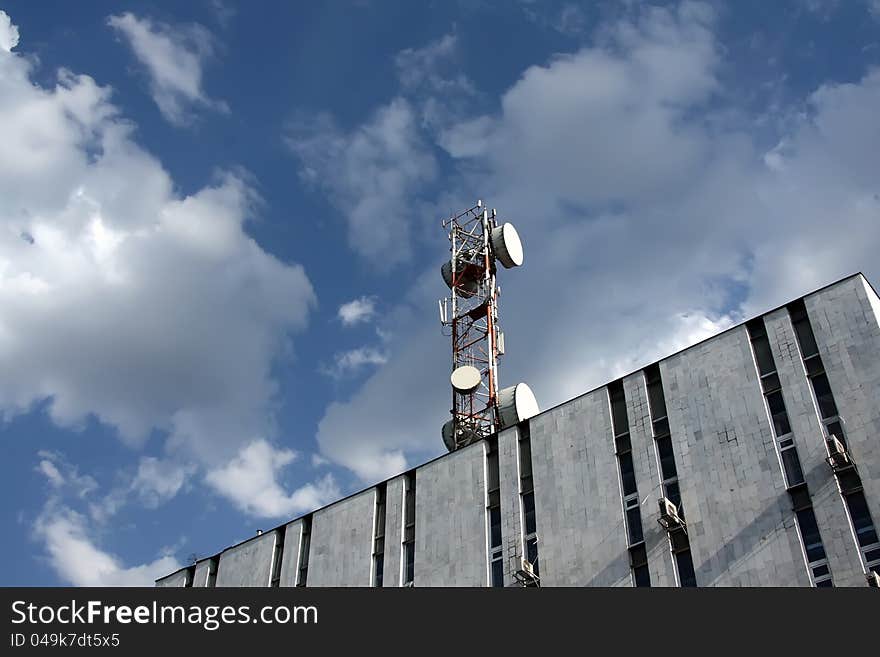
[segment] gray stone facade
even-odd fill
[[[691,558],[697,586],[810,586],[813,581],[769,413],[745,323],[659,361],[659,367]],[[536,515],[541,586],[633,586],[620,466],[616,452],[608,389],[603,386],[540,414],[528,422]],[[872,519],[880,524],[880,299],[862,275],[852,276],[804,297],[804,303]],[[486,482],[488,443],[480,442],[417,467],[414,586],[486,586],[490,584]],[[866,586],[866,572],[880,563],[866,559],[871,550],[859,545],[838,478],[829,466],[823,424],[787,307],[765,313],[763,319],[794,441],[834,586]],[[373,539],[377,494],[373,487],[312,513],[307,586],[369,586],[373,581]],[[667,530],[659,524],[658,500],[662,495],[661,469],[643,370],[622,378],[650,586],[677,587],[681,581]],[[156,581],[158,586],[204,586],[210,584],[210,568],[216,563],[216,586],[269,586],[277,539],[285,536],[276,575],[280,586],[296,586],[304,521],[297,519]],[[520,485],[520,426],[500,431],[497,442],[505,585],[516,585],[524,551],[522,495]],[[400,586],[403,581],[404,475],[386,481],[383,586]]]

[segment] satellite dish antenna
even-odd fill
[[[538,414],[540,410],[536,399],[532,391],[526,383],[519,384],[501,390],[498,397],[498,405],[500,420],[502,428],[507,428],[513,426]]]
[[[523,265],[523,248],[518,233],[512,224],[505,223],[492,229],[490,236],[490,243],[495,256],[505,268],[511,268]]]
[[[459,394],[469,394],[475,391],[479,386],[482,379],[482,375],[478,369],[471,365],[465,365],[455,369],[452,373],[450,379],[453,387]]]
[[[458,279],[457,291],[467,299],[477,293],[479,284],[479,279],[482,273],[462,260],[458,260],[456,271]],[[453,280],[452,261],[450,258],[441,268],[441,274],[445,283],[451,288],[453,287]]]

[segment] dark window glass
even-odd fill
[[[492,587],[504,587],[503,578],[503,563],[500,559],[492,562],[491,566],[492,576]]]
[[[811,562],[822,559],[826,556],[821,537],[812,507],[807,507],[796,512],[797,519],[801,532],[808,561]]]
[[[797,452],[795,448],[790,448],[781,452],[783,464],[789,486],[793,486],[798,485],[804,482],[804,478],[801,466]]]
[[[621,380],[608,385],[612,413],[613,433],[617,435],[629,431],[625,398]]]
[[[690,550],[685,550],[676,553],[675,557],[678,569],[680,583],[682,587],[697,587],[696,580],[692,558]]]
[[[384,555],[380,554],[376,556],[374,586],[379,587],[383,587]]]
[[[497,449],[495,449],[487,455],[487,489],[491,492],[500,488],[499,477],[499,459]]]
[[[648,392],[651,414],[653,419],[657,420],[666,416],[667,414],[664,395],[661,380],[648,385]]]
[[[634,582],[636,587],[650,587],[650,576],[647,563],[647,556],[645,544],[643,543],[630,548],[630,558]]]
[[[677,552],[690,549],[689,541],[687,535],[684,531],[674,531],[669,534],[673,553],[677,553]]]
[[[209,569],[206,586],[209,587],[215,587],[216,585],[217,569],[218,571],[219,560],[217,557],[213,557],[209,563]]]
[[[405,543],[404,548],[405,576],[404,580],[405,585],[414,581],[414,542]]]
[[[817,354],[808,358],[804,362],[806,371],[809,377],[816,376],[824,372],[824,366],[820,356]]]
[[[537,538],[532,538],[527,541],[526,546],[526,558],[532,565],[536,575],[540,575],[538,560],[538,549]]]
[[[655,364],[644,369],[644,372],[652,420],[656,420],[666,416],[667,414],[659,367],[659,365]]]
[[[865,552],[865,560],[868,562],[872,562],[876,560],[880,559],[880,549],[877,549]]]
[[[619,459],[624,497],[637,492],[634,468],[631,451],[623,454],[619,455]]]
[[[791,432],[789,421],[781,391],[776,391],[766,396],[776,437],[780,437],[786,435]]]
[[[522,440],[519,442],[520,462],[520,474],[523,479],[532,477],[531,455],[530,446],[530,440]]]
[[[619,454],[631,451],[631,443],[629,434],[625,433],[620,435],[615,439],[616,451]]]
[[[829,574],[829,568],[827,565],[823,565],[817,567],[813,569],[813,576],[818,577],[824,576]]]
[[[806,311],[804,301],[800,300],[789,305],[789,310],[792,322],[803,357],[806,358],[814,354],[818,353],[818,350],[813,332]]]
[[[665,436],[670,434],[668,418],[664,417],[653,422],[653,435],[656,437],[660,437]]]
[[[500,507],[494,507],[490,509],[490,546],[494,548],[500,546],[502,541],[501,528],[501,516]]]
[[[855,528],[858,540],[860,546],[866,546],[878,542],[878,537],[863,492],[859,491],[845,496],[846,503],[849,509],[853,524]]]
[[[633,573],[636,587],[650,587],[651,585],[649,570],[647,564],[634,568],[633,569]]]
[[[841,489],[844,494],[855,493],[863,489],[862,483],[860,478],[856,471],[851,469],[840,472],[837,476]]]
[[[629,535],[629,543],[632,545],[643,541],[643,532],[639,505],[626,511],[627,524]]]
[[[752,341],[757,364],[761,375],[768,374],[776,371],[774,361],[769,342],[765,335]]]
[[[657,439],[657,445],[662,475],[662,479],[668,479],[677,476],[677,472],[673,450],[671,437],[667,436],[662,438]]]
[[[826,588],[830,588],[833,587],[833,583],[831,579],[827,579],[829,580],[824,580],[820,582],[816,583],[816,587]]]
[[[753,340],[766,335],[765,325],[762,318],[759,317],[749,321],[745,324],[751,340]]]
[[[792,501],[792,507],[794,511],[798,511],[810,507],[811,503],[809,492],[805,485],[789,491]]]
[[[780,389],[781,386],[778,374],[772,373],[761,378],[762,389],[765,394]]]
[[[629,550],[631,565],[634,568],[647,563],[647,558],[646,547],[644,543],[632,546]]]
[[[822,418],[829,418],[837,415],[837,409],[827,377],[824,373],[811,378],[819,409]]]
[[[407,490],[405,498],[405,525],[414,525],[415,521],[415,514],[416,510],[415,505],[415,490],[411,488],[412,489]]]
[[[524,494],[522,497],[525,531],[526,535],[536,533],[536,522],[535,509],[534,492]]]

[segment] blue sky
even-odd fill
[[[482,198],[518,227],[526,248],[525,266],[502,274],[501,312],[508,350],[500,372],[504,385],[526,380],[546,408],[843,275],[858,271],[880,281],[880,5],[875,0],[756,2],[369,2],[290,3],[34,2],[0,0],[0,392],[0,519],[8,530],[0,562],[2,585],[143,584],[184,564],[439,454],[448,401],[448,346],[435,317],[446,244],[439,219]]]

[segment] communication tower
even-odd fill
[[[499,385],[498,360],[505,352],[504,335],[498,324],[498,298],[501,290],[496,281],[497,262],[507,269],[523,265],[523,250],[519,235],[511,223],[498,223],[496,209],[489,210],[478,200],[476,205],[442,221],[443,228],[448,232],[451,257],[441,268],[441,274],[451,293],[439,302],[440,318],[444,331],[452,340],[452,370],[450,381],[452,388],[452,418],[442,428],[443,441],[450,451],[463,447],[534,415],[540,412],[534,395],[525,382],[502,390]]]

